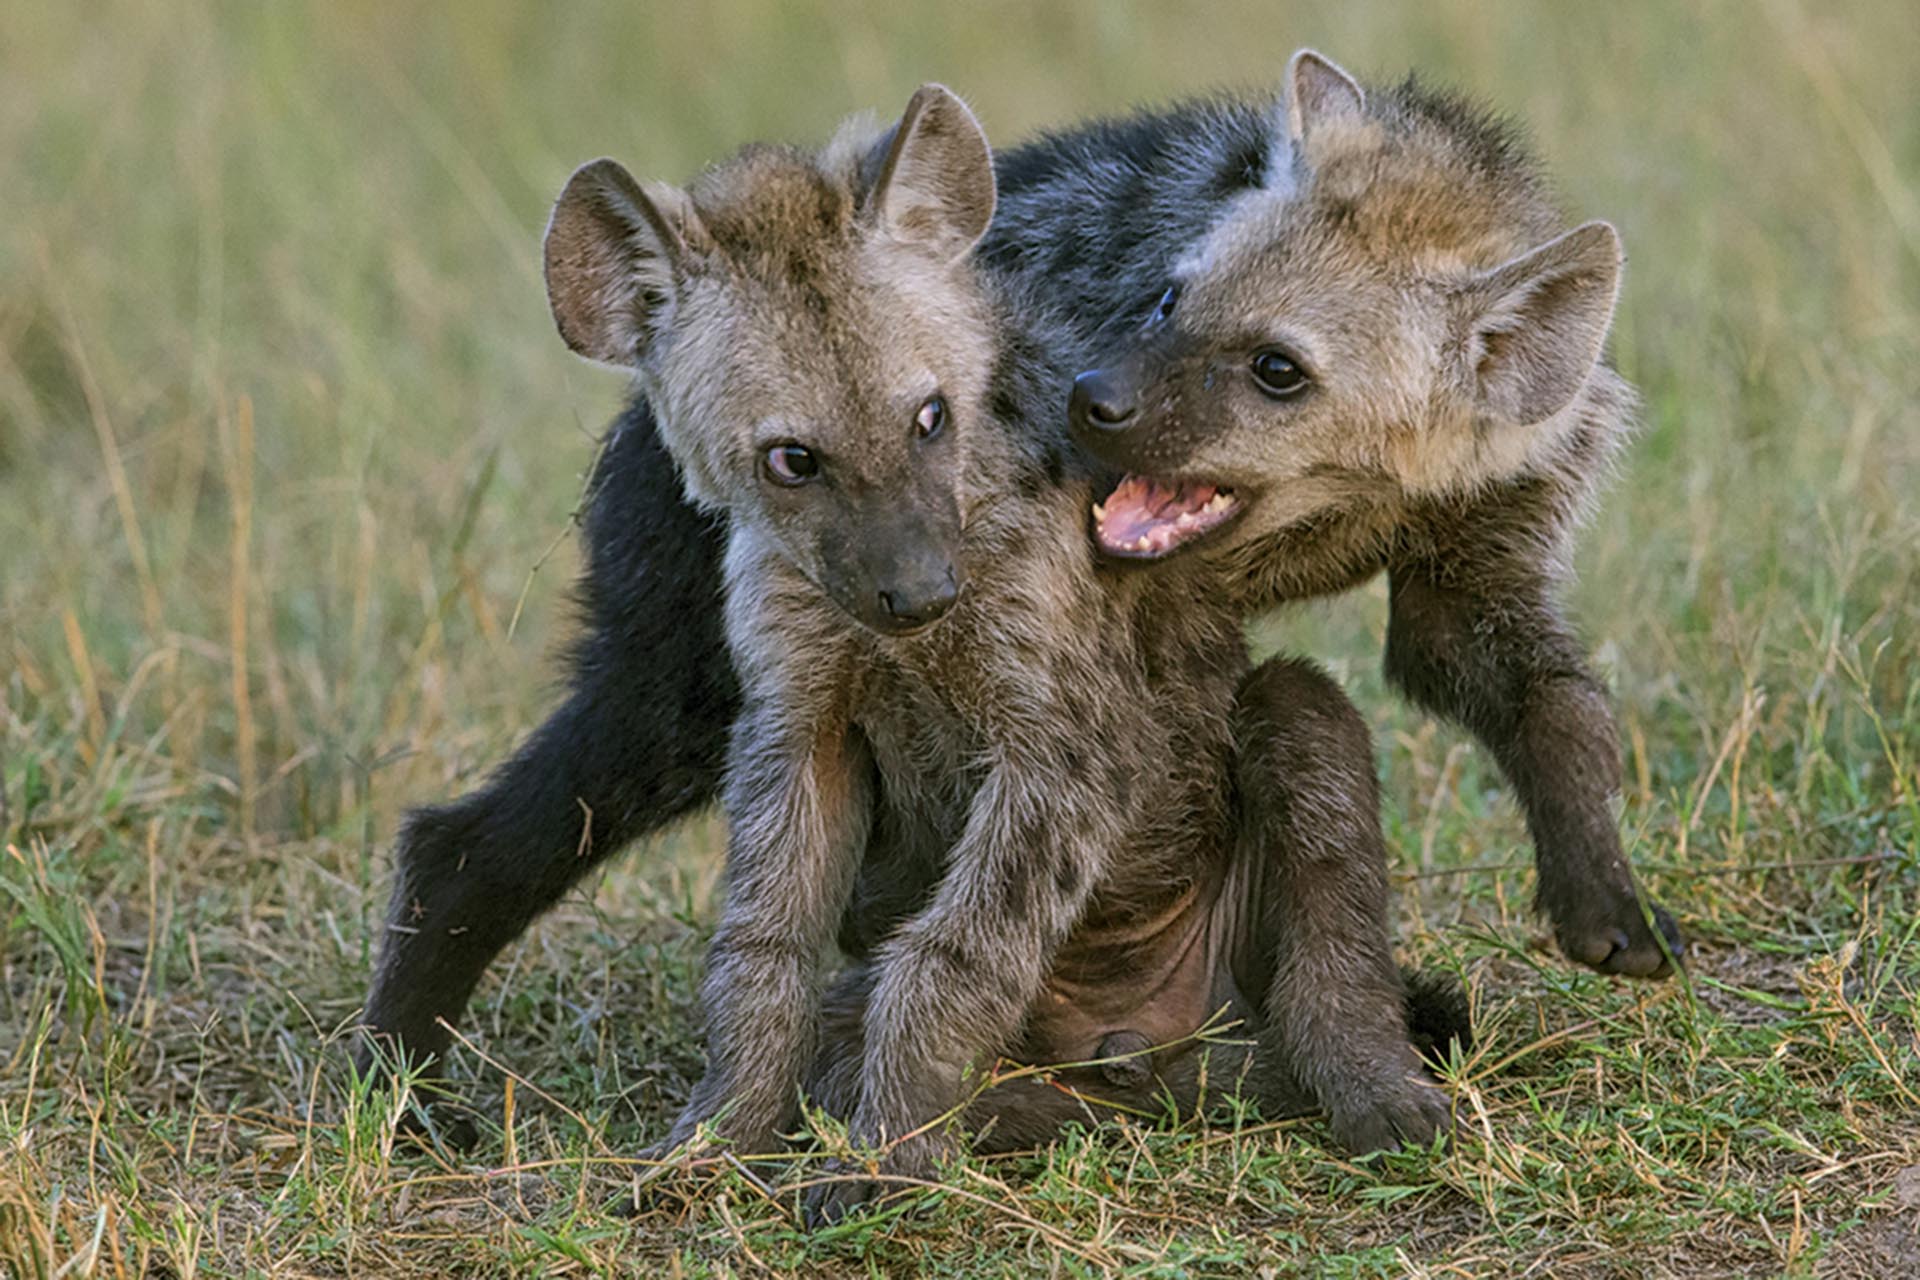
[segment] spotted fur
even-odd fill
[[[594,475],[584,523],[585,562],[578,589],[583,626],[563,661],[567,695],[549,718],[480,787],[452,802],[413,810],[398,835],[391,909],[363,1019],[381,1040],[415,1057],[433,1057],[449,1043],[440,1021],[457,1021],[490,960],[585,874],[630,843],[718,800],[730,727],[740,706],[739,683],[726,654],[720,597],[726,519],[685,496],[654,406],[638,395],[610,431]],[[1128,332],[1151,306],[1178,255],[1198,239],[1231,196],[1258,182],[1275,141],[1275,103],[1219,98],[1076,127],[994,155],[999,200],[974,260],[1002,279],[1039,282],[1061,325],[1092,359],[1098,339]],[[929,882],[924,874],[862,885],[860,901],[912,902]],[[1017,378],[1010,375],[989,389],[996,415],[1018,417]],[[1065,473],[1067,450],[1047,452],[1030,483],[1058,484]],[[843,941],[871,942],[862,919],[891,919],[884,911],[850,914]],[[1002,341],[1028,361],[1045,359],[1034,340],[1012,331]],[[911,841],[893,865],[912,860]]]
[[[1557,603],[1575,530],[1634,424],[1634,392],[1600,356],[1622,266],[1618,235],[1603,222],[1569,229],[1514,129],[1455,96],[1408,82],[1370,94],[1315,54],[1300,55],[1291,84],[1313,83],[1308,103],[1290,97],[1286,170],[1232,197],[1226,212],[1172,267],[1178,302],[1168,317],[1110,343],[1093,375],[1110,411],[1139,406],[1117,429],[1076,410],[1082,443],[1105,462],[1168,480],[1199,480],[1230,487],[1246,506],[1233,526],[1191,550],[1247,611],[1350,588],[1386,571],[1392,590],[1386,671],[1416,702],[1465,723],[1488,745],[1520,795],[1539,855],[1539,898],[1568,956],[1608,972],[1663,976],[1684,948],[1672,918],[1641,895],[1617,839],[1618,746],[1606,699]],[[1278,400],[1261,392],[1249,372],[1253,356],[1279,349],[1312,375],[1302,394]]]
[[[367,1013],[368,1024],[418,1053],[445,1045],[435,1019],[457,1017],[486,962],[583,873],[630,841],[713,799],[740,693],[730,664],[721,661],[720,558],[727,525],[681,501],[652,406],[641,397],[614,427],[598,470],[587,522],[583,636],[569,660],[569,697],[485,786],[453,803],[415,811],[400,838],[393,913]],[[1617,792],[1617,750],[1603,692],[1554,603],[1570,534],[1631,418],[1631,393],[1603,367],[1585,390],[1595,430],[1571,432],[1545,466],[1412,500],[1393,496],[1385,476],[1346,478],[1316,514],[1271,528],[1241,555],[1193,560],[1222,571],[1194,595],[1236,613],[1346,588],[1386,570],[1393,590],[1387,671],[1412,698],[1467,725],[1488,744],[1520,794],[1542,858],[1542,901],[1570,955],[1605,968],[1650,971],[1648,939],[1607,801]],[[1246,201],[1299,174],[1285,93],[1270,100],[1221,99],[1082,126],[998,155],[999,210],[976,255],[997,277],[1038,281],[1089,368],[1123,348],[1179,265]],[[870,955],[895,921],[925,905],[942,859],[929,833],[972,777],[954,761],[925,756],[908,804],[876,803],[866,865],[838,934],[850,954]],[[1400,113],[1454,139],[1459,171],[1506,176],[1541,236],[1562,226],[1541,201],[1544,185],[1511,130],[1456,99],[1411,85],[1366,96],[1384,128]],[[1043,445],[1017,481],[1033,488],[1069,483],[1074,467],[1067,451]],[[1018,377],[996,377],[987,388],[987,408],[1003,421],[1019,418]],[[1046,356],[1019,326],[1003,335],[1009,369]],[[1288,782],[1236,767],[1244,794]],[[1185,742],[1153,758],[1179,762],[1194,756]],[[1326,863],[1370,876],[1366,857]],[[1089,740],[1082,755],[1101,761],[1116,753]],[[856,981],[839,1007],[865,1008]],[[1048,1122],[1037,1104],[1022,1113],[1043,1132]],[[1177,831],[1184,810],[1172,806],[1162,821]],[[1359,883],[1343,887],[1361,902],[1372,891]],[[1276,833],[1267,850],[1291,852]]]
[[[1212,600],[1204,577],[1103,572],[1081,532],[1093,478],[1057,433],[1058,389],[1085,353],[1043,298],[959,260],[993,203],[993,176],[966,108],[933,86],[917,95],[898,128],[863,150],[840,139],[817,154],[756,149],[702,176],[687,193],[639,186],[605,161],[582,168],[555,207],[548,280],[562,334],[585,355],[631,359],[693,497],[726,510],[725,628],[744,694],[727,764],[728,891],[704,986],[710,1063],[669,1141],[690,1139],[702,1125],[749,1151],[776,1146],[808,1069],[823,949],[848,901],[880,806],[937,871],[926,898],[895,922],[863,961],[859,1059],[842,1069],[852,1132],[886,1148],[889,1172],[925,1173],[970,1074],[1003,1053],[1062,1063],[1099,1056],[1105,1043],[1184,1041],[1222,1004],[1243,1009],[1263,1050],[1248,1060],[1256,1091],[1328,1108],[1340,1136],[1367,1147],[1430,1134],[1445,1112],[1410,1044],[1384,920],[1384,868],[1367,731],[1335,690],[1333,718],[1314,724],[1248,674],[1236,613]],[[867,603],[899,555],[951,555],[966,588],[937,625],[902,632]],[[1231,829],[1232,762],[1239,756],[1264,783],[1248,803],[1255,839],[1236,846]],[[815,481],[795,485],[765,472],[767,441],[820,459]],[[933,439],[906,430],[933,395],[953,425]],[[830,1215],[862,1194],[855,1182],[823,1191],[817,1208]],[[1291,741],[1285,768],[1255,764],[1270,741]],[[1312,688],[1318,673],[1288,672],[1288,688]],[[1270,717],[1235,720],[1235,705],[1261,707]]]

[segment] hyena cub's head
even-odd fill
[[[855,120],[819,152],[757,146],[700,176],[687,190],[637,181],[610,159],[589,163],[574,174],[557,201],[544,246],[549,299],[560,333],[576,353],[634,369],[693,500],[728,512],[735,538],[762,539],[858,621],[884,634],[916,630],[946,612],[963,584],[959,550],[967,500],[965,425],[983,416],[992,347],[991,312],[967,261],[996,204],[991,154],[978,123],[957,96],[933,84],[917,91],[897,125],[885,132]]]
[[[1507,130],[1458,100],[1409,85],[1370,98],[1347,73],[1308,50],[1290,64],[1283,112],[1260,186],[1235,198],[1207,237],[1177,267],[1161,302],[1128,347],[1077,380],[1070,407],[1076,435],[1096,456],[1131,473],[1095,513],[1097,541],[1108,554],[1155,559],[1192,543],[1231,548],[1356,500],[1395,502],[1471,490],[1538,467],[1579,425],[1583,392],[1596,373],[1618,286],[1622,250],[1613,227],[1596,221],[1564,233],[1540,175]]]

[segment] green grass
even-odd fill
[[[562,6],[28,5],[9,8],[0,47],[0,1211],[0,1273],[33,1276],[628,1274],[1488,1275],[1913,1275],[1920,1252],[1920,360],[1920,29],[1906,3],[1485,6],[1454,0],[1414,5],[994,6]],[[618,1210],[700,1061],[692,989],[710,916],[719,824],[705,820],[618,861],[502,958],[476,1003],[459,1063],[482,1126],[480,1147],[459,1156],[392,1139],[393,1094],[348,1089],[341,1037],[363,992],[397,813],[470,784],[547,706],[581,477],[622,387],[567,356],[547,321],[535,254],[545,208],[573,163],[603,153],[671,178],[753,137],[817,138],[850,109],[893,110],[926,77],[960,87],[1001,140],[1084,113],[1225,83],[1268,84],[1306,42],[1361,70],[1425,69],[1527,117],[1575,213],[1615,219],[1632,255],[1615,352],[1646,397],[1646,427],[1584,540],[1576,608],[1621,709],[1631,853],[1696,941],[1691,984],[1615,984],[1562,965],[1529,914],[1525,834],[1483,754],[1391,700],[1376,675],[1385,601],[1378,589],[1263,623],[1257,637],[1330,662],[1376,722],[1409,959],[1458,967],[1473,987],[1483,1038],[1453,1077],[1466,1135],[1448,1151],[1352,1162],[1314,1121],[1099,1130],[1011,1160],[973,1161],[907,1212],[808,1237],[756,1173],[724,1164],[637,1220]]]

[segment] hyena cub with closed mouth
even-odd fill
[[[1143,326],[1076,381],[1070,410],[1076,436],[1092,454],[1129,473],[1092,511],[1094,536],[1108,558],[1159,562],[1186,555],[1208,561],[1247,611],[1349,588],[1385,570],[1392,590],[1385,670],[1417,703],[1462,722],[1490,747],[1518,794],[1538,853],[1540,900],[1567,955],[1601,970],[1663,977],[1685,947],[1670,915],[1642,898],[1618,842],[1619,750],[1606,695],[1555,602],[1574,528],[1632,425],[1633,391],[1601,357],[1620,279],[1621,241],[1608,223],[1566,229],[1541,171],[1506,125],[1456,98],[1409,82],[1371,95],[1334,64],[1303,50],[1289,71],[1289,147],[1176,265],[1169,286]]]
[[[1385,922],[1385,874],[1366,726],[1323,677],[1285,662],[1249,675],[1237,618],[1205,575],[1100,573],[1082,527],[1092,480],[1053,422],[1080,352],[1039,300],[975,272],[968,258],[996,204],[991,154],[976,122],[956,97],[929,85],[884,136],[851,126],[819,153],[754,147],[682,190],[638,184],[610,160],[583,167],[558,200],[546,243],[549,295],[562,336],[582,355],[634,367],[692,498],[729,515],[725,573],[727,638],[744,689],[725,781],[729,884],[705,983],[710,1063],[669,1140],[687,1139],[704,1123],[743,1150],[776,1148],[813,1059],[822,961],[872,834],[936,881],[853,978],[856,1030],[828,1043],[813,1080],[839,1079],[855,1139],[890,1144],[884,1174],[924,1174],[944,1140],[934,1124],[961,1103],[968,1070],[1003,1052],[1046,1063],[1089,1060],[1119,1031],[1149,1044],[1188,1035],[1222,1007],[1258,1028],[1248,1084],[1275,1109],[1326,1106],[1341,1139],[1364,1149],[1432,1136],[1448,1109],[1411,1047]],[[1236,757],[1272,813],[1231,830]],[[851,1179],[817,1193],[813,1210],[833,1214],[874,1190]],[[1205,1087],[1190,1057],[1164,1072],[1190,1107]],[[1015,1102],[1006,1129],[1030,1134],[1051,1121]]]

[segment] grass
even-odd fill
[[[1154,6],[666,6],[16,5],[0,45],[0,1196],[0,1272],[24,1277],[451,1274],[846,1275],[1904,1275],[1920,1267],[1920,362],[1920,28],[1902,3],[1487,7],[1454,0],[1405,6],[1227,4],[1179,14]],[[482,1141],[459,1155],[392,1138],[397,1093],[348,1088],[341,1039],[363,993],[398,811],[462,789],[541,714],[574,554],[568,513],[621,385],[566,356],[546,317],[535,255],[544,208],[573,163],[601,153],[673,177],[751,137],[818,138],[849,109],[893,109],[923,77],[961,87],[999,139],[1091,111],[1225,83],[1270,84],[1299,43],[1377,72],[1416,67],[1481,91],[1530,120],[1577,213],[1616,219],[1632,255],[1615,352],[1646,395],[1646,429],[1583,543],[1577,612],[1617,695],[1628,778],[1622,824],[1652,890],[1682,916],[1696,944],[1690,983],[1615,984],[1562,965],[1529,914],[1525,834],[1482,753],[1394,702],[1375,675],[1385,609],[1380,590],[1263,622],[1256,639],[1329,661],[1376,722],[1408,958],[1457,968],[1473,987],[1482,1043],[1451,1075],[1466,1133],[1450,1150],[1350,1161],[1313,1120],[1101,1129],[1010,1160],[972,1161],[905,1211],[809,1237],[746,1165],[708,1165],[693,1192],[633,1219],[619,1209],[700,1060],[692,990],[710,914],[719,825],[705,819],[619,861],[503,957],[477,1000],[460,1057]]]

